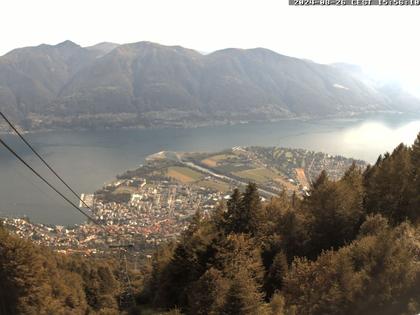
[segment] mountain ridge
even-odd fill
[[[173,125],[178,126],[247,121],[310,117],[343,116],[370,111],[420,111],[420,100],[396,86],[377,85],[357,71],[339,64],[326,65],[283,55],[262,47],[249,49],[228,48],[205,54],[180,46],[167,46],[145,41],[126,44],[102,43],[84,48],[69,40],[55,45],[42,45],[15,49],[0,57],[0,109],[15,119],[24,129],[138,126],[143,127]]]

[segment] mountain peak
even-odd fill
[[[219,54],[223,55],[242,55],[267,56],[282,57],[286,57],[272,50],[265,48],[260,47],[256,47],[256,48],[247,49],[239,48],[227,48],[215,51],[210,54],[219,55]]]
[[[195,50],[187,48],[177,45],[163,45],[158,43],[147,41],[136,42],[132,43],[124,44],[117,47],[116,52],[124,54],[129,53],[133,53],[135,54],[148,52],[159,53],[174,53],[184,55],[194,58],[203,55]]]
[[[71,48],[75,47],[79,47],[81,46],[69,40],[66,40],[62,42],[57,44],[57,45],[54,46],[58,47]]]
[[[324,65],[278,54],[265,48],[241,49],[231,48],[217,51],[208,55],[203,55],[194,50],[178,46],[162,45],[146,41],[119,45],[111,43],[102,43],[84,48],[68,40],[56,45],[44,45],[16,50],[0,58],[0,110],[13,108],[23,118],[28,112],[44,115],[46,111],[53,117],[66,113],[67,117],[89,114],[107,114],[127,113],[144,118],[145,125],[170,125],[189,120],[188,124],[229,121],[282,119],[292,117],[320,117],[360,113],[377,110],[416,111],[420,110],[420,101],[401,91],[377,84],[363,74],[356,74],[350,69],[339,70],[339,66]],[[123,121],[115,120],[121,125],[136,124],[138,120],[131,120]]]

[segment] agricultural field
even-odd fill
[[[219,155],[214,155],[202,160],[201,163],[209,167],[217,167],[220,161],[221,162],[225,160],[228,160],[236,157],[234,155],[224,154],[217,154]]]
[[[179,181],[182,183],[192,183],[200,180],[204,177],[203,174],[202,174],[187,167],[177,166],[172,166],[167,169],[167,176]]]
[[[145,165],[135,170],[129,171],[119,177],[121,179],[140,178],[148,181],[175,181],[183,185],[191,185],[206,188],[224,193],[229,193],[233,187],[243,186],[246,182],[256,182],[261,189],[273,193],[277,193],[284,189],[290,192],[306,193],[311,181],[315,179],[323,169],[327,170],[330,178],[334,180],[339,179],[348,167],[354,162],[362,168],[366,165],[363,161],[356,161],[339,156],[332,156],[328,154],[300,149],[296,149],[273,147],[235,147],[231,149],[211,153],[205,152],[160,152],[147,159]],[[116,193],[127,194],[133,193],[128,187],[119,187]]]
[[[266,168],[257,168],[253,169],[250,169],[233,173],[233,175],[256,182],[257,183],[263,183],[269,181],[271,181],[276,179],[280,176],[278,174],[271,170]]]
[[[201,160],[201,163],[208,167],[215,168],[215,167],[219,167],[225,165],[230,165],[241,162],[241,158],[236,155],[232,154],[219,154],[211,156],[205,158],[205,159]]]

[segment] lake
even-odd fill
[[[402,142],[411,145],[420,129],[420,116],[415,116],[382,114],[349,119],[311,120],[307,121],[293,120],[214,127],[183,129],[170,128],[164,129],[95,131],[75,131],[35,133],[25,135],[38,151],[77,192],[93,192],[106,182],[114,179],[116,175],[139,166],[149,154],[164,150],[185,151],[216,151],[236,146],[278,146],[310,149],[374,162],[379,154],[389,151]],[[84,218],[68,205],[5,150],[2,146],[0,152],[0,215],[27,216],[34,222],[57,224],[74,224],[82,222]],[[8,135],[1,137],[44,175],[47,171],[16,136]],[[46,176],[60,187],[64,187],[51,177]]]

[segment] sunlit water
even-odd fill
[[[163,150],[192,151],[215,151],[240,145],[280,146],[302,148],[342,155],[374,162],[379,154],[389,151],[402,142],[411,145],[420,129],[420,116],[383,115],[374,118],[309,121],[284,121],[268,123],[256,123],[231,126],[182,129],[129,130],[70,132],[59,132],[30,134],[26,136],[39,151],[78,192],[92,192],[101,187],[105,182],[113,179],[115,175],[141,164],[147,155]],[[33,221],[58,224],[72,224],[81,222],[83,218],[61,200],[43,183],[38,180],[6,151],[0,147],[0,215],[28,215]],[[2,137],[36,167],[41,169],[43,174],[48,173],[16,137],[10,136]]]

